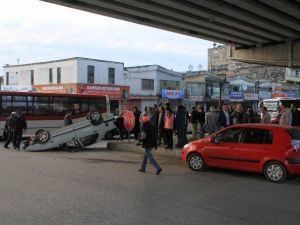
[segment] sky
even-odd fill
[[[74,57],[82,57],[112,61],[123,62],[125,67],[158,64],[168,69],[172,69],[179,72],[183,72],[190,69],[195,70],[199,70],[201,64],[202,69],[207,69],[207,49],[213,46],[212,42],[145,26],[65,7],[36,0],[1,0],[0,17],[0,63],[1,67],[6,64],[14,65],[18,63],[18,58],[20,64],[46,61]]]

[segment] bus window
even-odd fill
[[[27,114],[26,96],[14,96],[12,104],[12,111],[22,110],[21,111],[22,114]]]
[[[97,110],[102,113],[105,113],[106,111],[106,103],[105,99],[90,99],[89,104],[90,108],[89,106],[89,111],[96,109]]]
[[[45,96],[35,96],[34,98],[33,105],[32,109],[34,110],[32,113],[32,115],[50,115],[49,105],[50,107],[49,101],[49,97]]]
[[[12,103],[11,99],[12,99],[11,96],[6,96],[2,96],[1,101],[1,115],[6,116],[10,115],[12,111]],[[9,98],[7,97],[11,97]]]

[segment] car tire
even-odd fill
[[[91,121],[92,124],[96,124],[100,123],[102,119],[101,114],[96,110],[94,110],[89,113],[89,117]]]
[[[35,135],[36,136],[36,140],[40,143],[43,144],[47,143],[50,139],[50,135],[49,131],[42,129],[41,129],[37,131]]]
[[[287,170],[280,162],[274,161],[269,161],[264,167],[264,172],[265,178],[269,181],[277,183],[281,183],[285,181],[287,178]]]
[[[188,158],[187,162],[190,168],[194,171],[199,171],[203,170],[205,166],[204,161],[201,155],[197,153],[191,153],[188,157]]]

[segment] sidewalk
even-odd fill
[[[130,139],[129,143],[127,139],[122,141],[117,140],[107,141],[101,141],[95,144],[88,147],[87,149],[95,149],[93,150],[100,149],[104,149],[121,151],[128,152],[133,152],[143,154],[145,149],[140,146],[142,145],[136,146],[135,141],[134,139]],[[182,148],[175,148],[171,151],[168,149],[163,148],[165,147],[158,147],[157,150],[153,149],[153,153],[154,155],[172,157],[180,158],[181,156]]]
[[[145,149],[140,146],[142,145],[136,146],[134,139],[131,139],[129,143],[128,140],[118,141],[112,141],[107,143],[107,149],[112,150],[117,150],[121,151],[134,152],[143,154]],[[153,149],[153,154],[155,155],[162,156],[175,157],[180,158],[181,156],[182,148],[175,148],[171,150],[167,149],[166,149],[163,147],[158,147],[157,150]]]

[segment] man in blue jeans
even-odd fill
[[[162,170],[161,168],[154,158],[152,154],[152,149],[157,147],[157,138],[156,129],[154,125],[153,125],[149,122],[150,120],[149,116],[145,115],[142,118],[142,124],[143,122],[142,131],[146,135],[141,135],[142,139],[143,137],[142,143],[142,147],[146,149],[145,150],[143,161],[140,169],[138,170],[141,172],[146,172],[147,159],[148,160],[149,160],[156,170],[156,175],[159,175]]]

